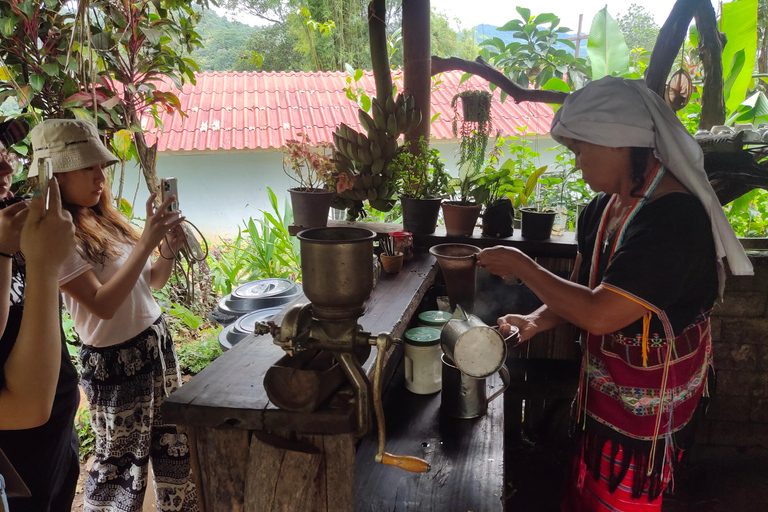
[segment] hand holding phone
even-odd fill
[[[47,157],[43,157],[38,160],[38,184],[37,188],[39,195],[44,198],[44,209],[48,210],[48,183],[52,176],[52,164],[51,159]]]
[[[177,184],[177,179],[174,177],[167,178],[161,178],[161,202],[163,202],[171,196],[175,196],[177,198],[168,206],[168,211],[178,211],[179,209],[178,195]]]

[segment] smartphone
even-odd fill
[[[161,178],[161,202],[164,202],[168,197],[172,196],[176,196],[176,199],[169,205],[168,211],[179,211],[178,195],[177,184],[177,179],[174,177],[170,177],[168,178]]]
[[[49,202],[48,189],[48,183],[52,176],[52,163],[51,159],[47,157],[43,157],[38,160],[38,186],[37,188],[39,193],[44,199],[44,207],[47,211]]]

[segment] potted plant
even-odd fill
[[[466,165],[459,168],[459,177],[451,179],[448,184],[449,200],[442,203],[442,208],[447,236],[472,236],[482,205],[477,203],[475,198],[480,189],[480,180],[483,175],[482,168],[476,168],[472,166]]]
[[[556,152],[554,167],[555,171],[542,176],[540,180],[540,200],[546,204],[553,205],[558,212],[560,219],[556,218],[555,223],[556,228],[559,223],[564,230],[569,229],[574,230],[578,213],[578,205],[589,201],[595,195],[582,178],[580,172],[575,165],[575,158],[573,154],[567,147],[560,145],[546,150]],[[554,228],[552,233],[557,234]]]
[[[302,227],[326,227],[330,207],[335,195],[335,165],[333,161],[333,144],[325,142],[320,142],[313,146],[309,136],[302,133],[297,133],[298,139],[287,140],[284,148],[283,171],[299,185],[289,189],[293,211],[294,225]],[[292,170],[292,174],[287,171]]]
[[[449,176],[445,170],[445,165],[437,149],[430,149],[422,136],[419,141],[419,151],[415,154],[411,152],[408,143],[403,146],[390,164],[396,177],[401,200],[404,230],[416,234],[432,234],[435,230],[442,200],[448,188]]]

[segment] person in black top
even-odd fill
[[[58,187],[54,179],[50,181],[50,210],[44,211],[42,198],[37,198],[29,208],[24,202],[17,202],[0,211],[0,328],[0,447],[31,492],[31,498],[9,498],[9,509],[14,512],[70,512],[79,472],[77,435],[74,426],[74,418],[79,401],[78,378],[67,351],[60,319],[57,280],[61,257],[69,254],[74,246],[74,234],[70,215],[61,211]],[[2,147],[0,151],[0,199],[7,199],[13,196],[9,189],[14,168],[13,160]]]
[[[477,264],[507,278],[517,275],[545,304],[531,315],[508,315],[498,319],[500,334],[507,335],[512,326],[519,327],[522,340],[567,321],[580,328],[583,354],[579,389],[573,407],[574,444],[571,477],[560,505],[563,512],[601,512],[624,510],[659,512],[662,502],[661,496],[683,452],[689,448],[696,415],[706,391],[712,365],[710,311],[724,285],[724,257],[735,275],[752,275],[752,266],[731,229],[704,170],[702,150],[666,104],[641,80],[626,80],[607,76],[569,95],[553,120],[551,135],[574,153],[575,163],[589,186],[599,193],[579,218],[577,255],[573,282],[553,275],[517,249],[505,247],[488,248],[477,255]]]

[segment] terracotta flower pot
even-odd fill
[[[443,202],[442,207],[447,236],[471,236],[473,232],[482,206],[472,203],[468,205],[463,205],[457,202]]]
[[[289,189],[295,226],[307,228],[314,227],[326,227],[331,203],[336,193],[325,189],[311,189],[293,188]]]
[[[387,273],[395,273],[399,272],[403,265],[404,257],[403,259],[403,254],[398,252],[394,255],[390,256],[385,254],[381,254],[380,257],[384,271]]]

